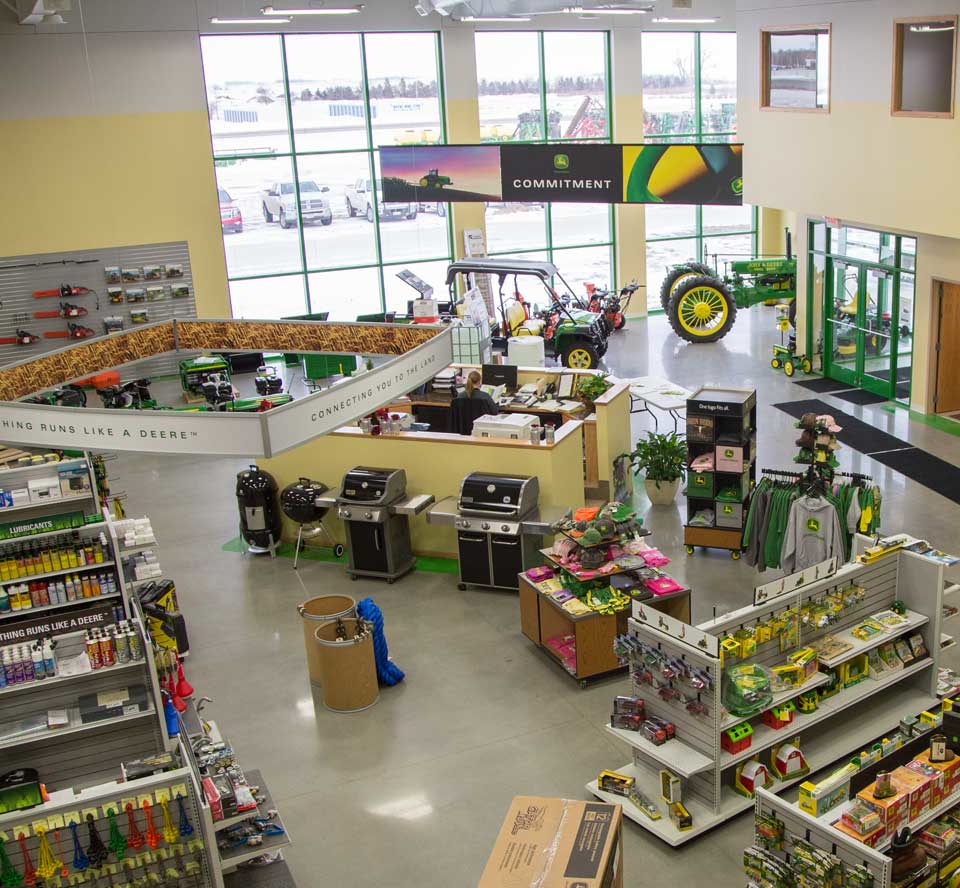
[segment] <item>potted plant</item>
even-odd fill
[[[687,449],[682,439],[674,432],[667,434],[658,434],[650,431],[645,439],[638,440],[635,449],[628,455],[635,473],[645,475],[645,490],[652,504],[657,505],[670,505],[674,500],[679,488],[680,481],[685,477],[686,471]]]
[[[612,383],[607,381],[607,374],[603,373],[587,374],[581,377],[577,392],[577,396],[587,407],[592,407],[595,400],[603,395],[608,389],[612,387]]]

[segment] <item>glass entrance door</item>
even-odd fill
[[[888,270],[863,262],[833,259],[828,292],[829,303],[825,307],[826,326],[824,363],[826,376],[892,399],[895,395],[895,384],[897,341],[897,327],[891,319],[897,317],[897,296],[894,277]]]

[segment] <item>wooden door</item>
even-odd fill
[[[937,339],[937,381],[935,397],[935,413],[952,413],[960,410],[960,284],[939,283],[939,321]]]

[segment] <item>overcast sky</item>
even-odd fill
[[[235,36],[210,36],[202,39],[204,66],[208,83],[221,83],[228,80],[267,83],[283,80],[279,37],[275,35]],[[286,40],[290,80],[309,80],[323,83],[360,85],[360,40],[357,34],[326,34],[322,35],[289,35]],[[373,80],[403,77],[428,81],[437,78],[433,35],[425,33],[405,34],[369,34],[366,38],[369,77]],[[478,78],[509,80],[539,77],[536,33],[532,32],[488,32],[477,34]],[[604,72],[603,35],[598,32],[546,32],[545,37],[545,67],[548,81],[560,76],[601,76]],[[644,72],[648,74],[676,74],[678,58],[692,75],[694,37],[688,33],[652,32],[643,36]],[[704,79],[734,81],[736,76],[736,37],[732,34],[703,34]]]

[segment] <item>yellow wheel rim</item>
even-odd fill
[[[426,187],[428,183],[426,178],[421,178],[419,181],[419,185],[422,187]]]
[[[671,298],[678,288],[680,284],[688,278],[695,276],[700,272],[690,271],[679,275],[672,285],[669,291]]]
[[[584,349],[580,348],[570,351],[568,358],[568,367],[578,369],[590,369],[592,361],[590,353]]]
[[[677,312],[679,323],[685,331],[696,337],[706,337],[723,327],[728,318],[729,312],[725,295],[714,287],[706,285],[691,289],[680,297]]]

